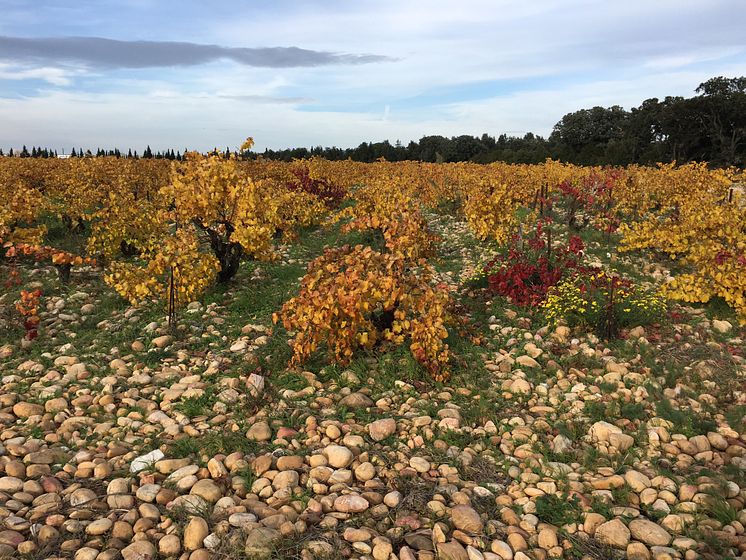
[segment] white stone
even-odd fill
[[[155,462],[160,460],[165,457],[164,453],[158,449],[157,449],[138,457],[133,460],[130,466],[130,473],[136,473],[152,466]]]

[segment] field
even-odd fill
[[[139,559],[337,558],[486,560],[746,558],[746,200],[743,171],[697,165],[612,168],[581,167],[550,161],[540,165],[327,162],[316,158],[286,163],[190,155],[186,162],[101,157],[66,159],[0,158],[0,471],[0,553],[12,558]]]

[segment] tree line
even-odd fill
[[[139,156],[137,150],[128,149],[127,154],[123,154],[119,149],[107,150],[99,148],[94,152],[89,149],[84,151],[81,147],[77,151],[74,147],[68,156],[71,157],[121,157],[132,158],[182,160],[183,158],[181,152],[175,152],[171,149],[161,152],[153,152],[148,144],[148,146]],[[8,157],[35,158],[54,158],[59,157],[57,150],[39,147],[34,147],[30,150],[24,145],[21,150],[16,153],[12,147],[7,154]],[[0,147],[0,156],[6,155]]]
[[[364,142],[353,148],[326,147],[267,149],[263,152],[239,152],[229,149],[213,152],[245,158],[261,157],[286,161],[317,156],[332,160],[374,161],[381,158],[391,161],[455,162],[468,161],[483,163],[498,161],[513,163],[540,163],[549,158],[582,165],[624,165],[636,163],[707,161],[717,166],[746,166],[746,77],[714,77],[700,84],[692,97],[668,96],[664,99],[652,98],[629,110],[617,106],[582,109],[565,115],[556,123],[548,139],[530,132],[521,137],[503,134],[495,137],[486,133],[479,136],[464,135],[451,137],[429,135],[405,145],[398,141]],[[130,149],[125,156],[120,150],[72,150],[70,157],[87,157],[106,156],[182,160],[182,153],[169,150],[154,153],[149,146],[140,154]],[[19,155],[11,149],[8,155],[24,157],[57,157],[57,152],[46,148],[33,148],[29,152],[25,146]]]
[[[369,162],[381,158],[391,161],[414,160],[430,162],[451,162],[470,161],[484,163],[499,161],[514,163],[540,163],[549,158],[582,165],[624,165],[636,163],[707,161],[715,165],[746,166],[746,77],[729,78],[715,77],[699,85],[693,97],[669,96],[662,100],[651,98],[628,110],[618,106],[583,109],[565,115],[558,121],[548,139],[530,132],[521,137],[501,135],[496,138],[485,133],[480,137],[465,135],[451,137],[425,136],[404,146],[399,142],[362,143],[354,148],[294,148],[282,150],[265,150],[261,155],[268,158],[286,160],[317,155],[333,160],[346,159]]]

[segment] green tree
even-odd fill
[[[709,137],[711,145],[710,160],[725,165],[743,165],[745,160],[744,155],[746,148],[746,77],[731,78],[714,77],[699,85],[696,91],[699,95],[702,125]]]

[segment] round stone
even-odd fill
[[[329,445],[324,450],[324,454],[327,458],[329,465],[335,468],[345,468],[352,463],[354,457],[352,451],[346,447],[337,445]]]

